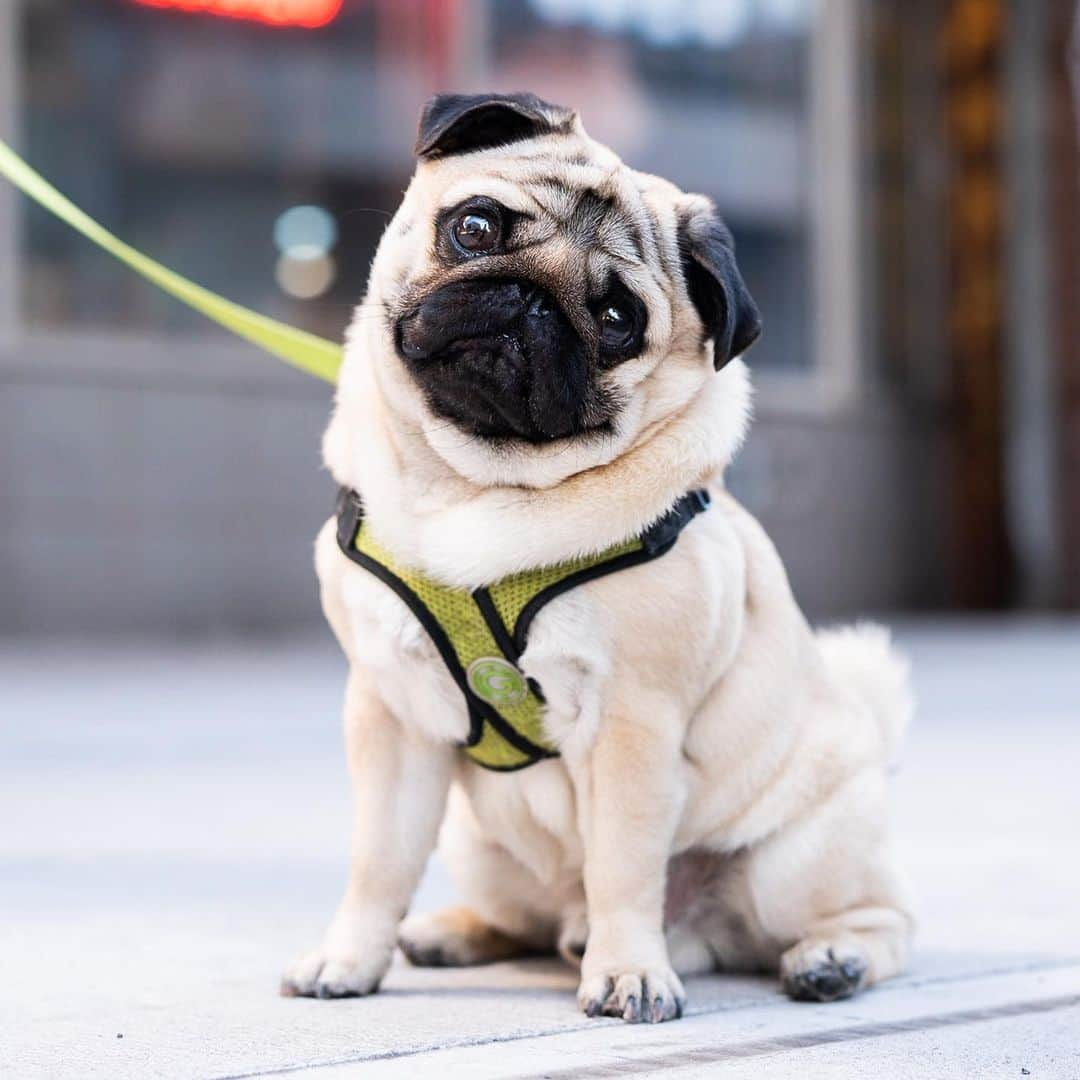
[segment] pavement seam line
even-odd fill
[[[868,1022],[812,1033],[784,1036],[721,1047],[700,1047],[637,1060],[622,1059],[616,1064],[587,1066],[569,1069],[545,1070],[541,1073],[520,1074],[517,1080],[556,1080],[580,1077],[602,1078],[672,1069],[766,1056],[831,1044],[854,1042],[912,1032],[927,1031],[1025,1015],[1051,1012],[1080,1005],[1080,994],[1069,994],[1034,1002],[1018,1002],[939,1014],[931,1014],[893,1021]]]

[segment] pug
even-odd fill
[[[343,724],[355,799],[348,887],[321,943],[285,974],[284,994],[331,998],[374,993],[398,944],[414,965],[471,965],[555,951],[580,969],[578,1004],[587,1015],[662,1022],[682,1015],[687,973],[775,970],[792,999],[839,1000],[903,969],[912,930],[910,903],[889,842],[885,774],[912,709],[905,665],[882,628],[867,625],[816,633],[799,613],[778,554],[758,523],[724,490],[723,476],[747,430],[751,386],[741,355],[760,334],[760,316],[738,270],[732,238],[709,199],[632,169],[586,134],[576,113],[529,95],[437,95],[421,113],[415,174],[374,258],[368,291],[353,320],[323,456],[344,497],[316,541],[316,563],[325,614],[349,661]],[[403,919],[441,827],[441,851],[464,904]],[[539,582],[546,592],[519,636],[497,610],[484,626],[475,620]],[[480,669],[464,655],[488,625]]]

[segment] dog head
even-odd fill
[[[649,427],[685,407],[711,377],[751,345],[761,331],[759,315],[738,271],[731,236],[706,198],[683,193],[664,180],[634,171],[584,133],[576,113],[527,95],[438,95],[423,109],[416,146],[418,169],[373,263],[370,290],[353,336],[377,334],[381,374],[393,405],[408,414],[443,458],[471,480],[544,485],[617,456]]]

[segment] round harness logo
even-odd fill
[[[498,706],[518,704],[528,696],[528,685],[522,673],[514,666],[504,659],[491,657],[482,657],[472,661],[467,670],[467,678],[469,686],[478,697],[491,705]]]

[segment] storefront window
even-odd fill
[[[611,144],[633,165],[714,197],[736,233],[745,275],[766,317],[767,332],[753,358],[762,368],[809,367],[809,65],[813,0],[727,0],[723,3],[616,0],[360,0],[214,4],[208,0],[24,0],[18,30],[21,143],[31,161],[59,187],[125,239],[210,288],[274,316],[338,338],[364,286],[373,249],[408,180],[414,123],[422,101],[436,89],[532,89],[549,99],[578,107],[591,134]],[[94,327],[147,335],[201,331],[199,319],[122,270],[42,212],[24,205],[19,310],[27,327]]]

